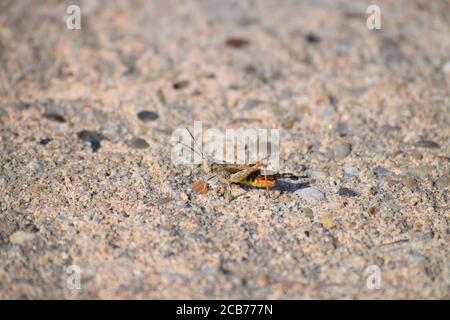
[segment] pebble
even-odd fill
[[[17,231],[10,235],[9,240],[12,244],[17,244],[21,245],[28,241],[30,241],[34,239],[35,235],[32,233],[30,233],[22,231]]]
[[[422,160],[423,158],[423,157],[422,153],[418,152],[419,151],[415,151],[411,153],[411,157],[416,160]]]
[[[373,173],[376,177],[380,177],[389,175],[390,173],[391,172],[387,169],[381,166],[376,166],[373,171]]]
[[[105,137],[101,134],[95,131],[85,130],[81,130],[83,131],[78,132],[77,135],[79,139],[86,142],[90,142],[93,153],[94,152],[98,151],[98,150],[101,146],[101,141],[105,139]]]
[[[42,117],[46,119],[60,123],[62,123],[66,122],[66,119],[61,115],[57,113],[49,112],[45,112],[47,113],[42,114]]]
[[[349,188],[343,187],[342,187],[338,190],[338,194],[339,196],[354,197],[358,196],[358,193],[357,193],[353,190]]]
[[[33,160],[28,164],[28,168],[36,172],[42,172],[44,169],[43,165],[38,161],[37,160]]]
[[[180,198],[185,201],[188,201],[189,199],[188,193],[187,195],[185,192],[184,192],[180,194]]]
[[[139,138],[133,138],[130,142],[130,147],[134,149],[146,149],[150,146],[149,145],[145,139]]]
[[[419,252],[415,250],[411,249],[409,252],[409,259],[414,262],[420,262],[425,260],[425,256],[424,256]]]
[[[394,131],[398,131],[402,129],[398,126],[394,126],[387,124],[384,125],[382,125],[379,129],[379,133],[383,135],[387,134]]]
[[[342,122],[339,122],[336,124],[335,131],[339,136],[339,137],[343,137],[347,136],[349,131],[346,123]]]
[[[419,148],[439,148],[440,146],[436,142],[429,140],[421,140],[417,142],[414,145]]]
[[[0,117],[4,116],[5,114],[6,116],[6,112],[4,108],[0,107]]]
[[[336,227],[337,226],[336,222],[327,216],[326,216],[321,219],[321,223],[324,224],[322,225],[328,229],[332,229]]]
[[[335,112],[336,113],[333,107],[331,106],[325,106],[321,114],[321,117],[324,119],[328,120],[335,116]]]
[[[321,42],[321,38],[316,34],[312,32],[308,32],[305,36],[305,40],[309,43],[313,44],[317,44],[317,43]]]
[[[191,185],[191,188],[198,194],[203,195],[208,193],[208,184],[207,182],[203,180],[199,180]]]
[[[435,181],[435,185],[439,188],[443,189],[449,187],[450,183],[450,177],[448,176],[442,176]]]
[[[137,115],[138,119],[144,122],[149,122],[154,121],[159,118],[159,116],[156,112],[152,111],[144,110],[145,111],[140,111]]]
[[[323,180],[327,178],[328,177],[328,173],[327,171],[319,170],[314,170],[310,171],[310,177],[317,180]]]
[[[41,139],[39,142],[39,144],[44,145],[44,146],[48,144],[48,143],[52,141],[52,139],[50,138],[43,138],[45,139]]]
[[[237,49],[246,46],[250,44],[249,40],[243,38],[231,37],[225,41],[226,46]]]
[[[401,181],[404,186],[410,187],[414,187],[418,184],[417,183],[416,179],[415,179],[411,177],[406,177],[401,180]]]
[[[16,102],[13,104],[13,108],[17,111],[23,111],[29,109],[31,106],[31,104],[26,102],[20,101],[21,102]]]
[[[410,168],[409,173],[412,175],[422,175],[431,174],[435,168],[433,165],[421,165],[414,167]]]
[[[349,143],[347,143],[343,142],[345,143],[340,143],[334,146],[333,151],[334,149],[334,155],[336,159],[342,159],[346,157],[350,154],[352,149],[352,145]]]
[[[368,209],[369,214],[373,214],[372,215],[377,213],[379,210],[379,208],[374,206],[370,207]]]
[[[358,169],[355,165],[348,163],[346,163],[343,168],[344,172],[349,175],[356,176],[358,173]]]
[[[185,88],[189,86],[189,81],[185,80],[180,81],[176,82],[173,84],[173,88],[176,90],[184,89]]]
[[[310,218],[311,219],[315,218],[314,217],[314,213],[312,209],[310,208],[306,208],[304,209],[303,210],[303,211],[306,217]]]
[[[446,62],[442,67],[442,72],[445,73],[450,73],[450,61]]]
[[[306,188],[300,189],[294,192],[295,194],[304,200],[308,202],[317,202],[322,200],[326,197],[325,196],[322,192],[317,189],[312,187],[310,187]]]

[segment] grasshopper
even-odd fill
[[[226,198],[229,203],[232,199],[231,184],[236,184],[245,185],[257,188],[264,188],[267,190],[273,188],[277,185],[277,180],[276,175],[264,175],[261,169],[267,166],[258,161],[253,164],[246,165],[221,162],[217,162],[204,156],[194,137],[188,128],[186,128],[190,135],[198,151],[187,145],[193,152],[195,152],[201,156],[203,160],[203,168],[207,173],[212,175],[208,180],[217,177],[226,187]]]

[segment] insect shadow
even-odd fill
[[[296,180],[308,178],[307,176],[297,176],[291,173],[284,173],[276,175],[277,179],[277,185],[270,190],[277,191],[277,190],[282,193],[286,192],[287,193],[292,193],[300,189],[307,188],[311,186],[309,182],[297,182],[287,181],[290,180]],[[251,186],[250,186],[241,185],[240,187],[245,190],[250,190],[255,188]]]

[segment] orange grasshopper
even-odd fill
[[[212,174],[214,175],[207,180],[217,177],[227,188],[226,198],[229,203],[232,199],[230,184],[238,184],[245,185],[257,188],[265,188],[266,190],[274,188],[277,184],[277,179],[276,175],[264,175],[261,169],[267,166],[258,161],[253,164],[246,165],[220,162],[216,162],[204,156],[194,137],[188,128],[186,128],[190,135],[198,151],[189,146],[190,149],[201,156],[203,160],[203,167],[208,174]]]

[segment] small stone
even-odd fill
[[[421,153],[416,150],[417,151],[413,151],[411,154],[411,157],[416,160],[422,160],[423,158],[423,157],[422,153]]]
[[[342,187],[338,190],[338,194],[339,196],[354,197],[358,196],[358,193],[357,193],[353,190],[349,188],[343,187]]]
[[[321,113],[321,117],[326,120],[331,119],[336,113],[333,107],[331,106],[326,106]]]
[[[414,262],[420,262],[425,260],[425,257],[419,252],[413,249],[412,248],[409,252],[409,259]]]
[[[156,112],[152,111],[144,110],[145,111],[140,111],[137,115],[138,119],[144,122],[149,122],[154,121],[159,118],[159,116]]]
[[[327,171],[319,170],[314,170],[310,171],[310,177],[317,180],[323,180],[327,178],[328,177],[328,173]]]
[[[339,136],[340,137],[344,137],[348,135],[348,128],[346,123],[342,122],[339,122],[336,124],[335,131]]]
[[[185,201],[188,201],[189,200],[189,196],[184,192],[182,192],[180,196],[181,199]]]
[[[241,48],[250,44],[249,40],[243,38],[231,37],[226,40],[225,45],[232,48],[236,49]]]
[[[383,135],[386,134],[390,133],[390,132],[402,130],[401,129],[399,126],[394,126],[387,124],[383,125],[379,128],[379,133]]]
[[[387,169],[381,166],[376,166],[373,171],[373,174],[377,177],[381,177],[386,176],[390,174],[390,171]]]
[[[439,144],[436,143],[436,142],[429,140],[421,140],[417,142],[414,145],[419,148],[440,148]]]
[[[328,229],[332,229],[336,227],[337,226],[336,222],[327,216],[326,216],[321,219],[321,221],[322,225],[326,228]]]
[[[33,160],[28,164],[28,168],[36,172],[42,172],[44,169],[43,165],[37,160]]]
[[[450,177],[448,176],[440,176],[435,182],[436,187],[441,188],[439,189],[444,189],[448,187],[449,187],[450,183]]]
[[[130,142],[129,144],[131,148],[136,149],[146,149],[150,146],[149,145],[145,139],[139,138],[133,138]]]
[[[368,213],[374,215],[372,214],[376,214],[379,210],[379,208],[374,206],[368,208]]]
[[[306,217],[311,218],[309,219],[313,219],[314,215],[313,210],[310,208],[307,208],[303,209],[303,211]]]
[[[157,95],[158,99],[162,105],[166,105],[167,103],[166,98],[163,91],[160,88],[157,92]]]
[[[207,194],[208,192],[208,184],[207,182],[203,180],[199,180],[191,185],[191,187],[197,194],[202,195]]]
[[[19,101],[21,102],[17,102],[13,103],[13,108],[17,111],[23,111],[28,109],[32,106],[31,105],[30,103]]]
[[[442,67],[442,72],[445,73],[450,73],[450,61],[446,62]]]
[[[343,168],[344,172],[348,175],[356,176],[358,173],[358,169],[355,165],[347,163],[346,163]]]
[[[41,139],[39,142],[39,144],[44,145],[44,146],[48,144],[48,143],[52,141],[52,139],[50,138],[43,138],[45,139]]]
[[[253,109],[257,107],[263,103],[264,103],[264,101],[257,99],[250,99],[246,101],[242,109],[242,111],[248,111]]]
[[[5,114],[6,116],[6,112],[4,108],[0,107],[0,117],[4,116]]]
[[[306,188],[300,189],[294,192],[295,194],[304,200],[308,202],[317,202],[322,200],[326,197],[325,196],[322,192],[317,189],[312,187],[310,187]]]
[[[61,115],[57,113],[49,112],[45,112],[47,113],[42,114],[42,117],[46,119],[60,123],[62,123],[66,122],[66,119]]]
[[[321,38],[316,34],[312,32],[308,32],[305,36],[305,40],[309,43],[313,44],[317,44],[317,43],[321,42]]]
[[[409,173],[409,174],[414,175],[422,175],[431,174],[435,168],[433,165],[421,165],[414,167],[410,168]]]
[[[34,239],[35,235],[32,233],[21,231],[17,231],[10,235],[9,240],[12,244],[16,244],[21,245],[28,241],[30,241]]]
[[[98,150],[101,146],[101,141],[105,139],[105,137],[101,134],[95,131],[85,130],[83,130],[79,132],[78,131],[77,135],[80,140],[91,143],[90,144],[93,152],[97,152]]]
[[[411,188],[416,186],[417,184],[417,183],[416,179],[415,179],[411,177],[406,177],[401,180],[401,181],[404,186],[409,187]]]
[[[352,145],[349,143],[347,143],[343,142],[345,143],[340,143],[334,146],[333,151],[334,149],[334,155],[336,159],[342,159],[346,157],[350,154],[352,149]]]
[[[270,281],[270,279],[269,275],[265,274],[263,274],[259,277],[258,281],[259,279],[259,284],[264,287],[268,285],[269,285]]]
[[[173,84],[173,88],[176,90],[184,89],[185,88],[189,86],[189,81],[185,80],[180,81],[176,82]]]

